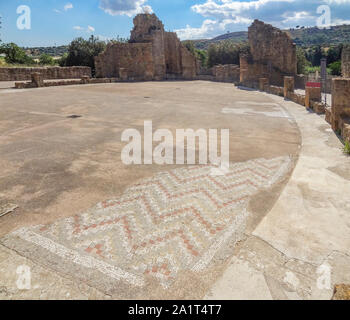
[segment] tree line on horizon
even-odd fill
[[[129,40],[117,37],[115,40],[103,41],[93,35],[87,39],[80,37],[73,40],[67,47],[67,51],[58,59],[47,53],[43,53],[36,59],[27,54],[26,50],[13,43],[0,44],[0,54],[5,55],[4,59],[0,59],[0,66],[5,63],[8,65],[26,65],[30,66],[37,65],[42,65],[49,66],[58,65],[62,67],[67,66],[88,66],[92,68],[93,75],[95,69],[94,58],[106,49],[108,43],[123,43]],[[236,42],[229,39],[210,44],[207,50],[197,48],[195,41],[182,41],[184,46],[197,57],[203,68],[210,68],[216,65],[231,64],[239,65],[239,56],[243,53],[249,53],[249,46],[248,42]],[[329,73],[335,75],[341,75],[341,55],[344,44],[340,44],[325,48],[321,46],[302,47],[297,45],[297,51],[298,73],[303,74],[314,72],[319,69],[321,58],[327,58]]]

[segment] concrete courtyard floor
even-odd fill
[[[233,299],[331,299],[333,284],[350,282],[350,160],[342,152],[342,145],[323,118],[307,111],[303,107],[275,96],[237,88],[230,84],[194,81],[190,82],[159,82],[73,86],[22,90],[0,89],[0,205],[11,203],[18,206],[17,210],[0,217],[0,299]],[[121,141],[121,133],[128,128],[136,128],[142,133],[144,120],[153,120],[153,129],[168,129],[175,135],[175,129],[230,129],[230,172],[224,176],[210,177],[210,166],[140,165],[125,166],[121,160],[121,150],[127,144]],[[19,266],[28,266],[31,272],[31,287],[24,289],[17,285],[21,276]]]

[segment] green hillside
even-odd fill
[[[316,27],[312,27],[308,28],[302,27],[296,29],[292,29],[286,30],[298,46],[307,47],[319,45],[325,47],[335,45],[342,43],[350,43],[350,25],[342,25],[340,26],[336,26],[329,29],[320,29]],[[221,35],[212,39],[198,40],[194,40],[194,44],[197,49],[208,49],[209,45],[213,43],[217,43],[223,41],[228,40],[239,43],[243,41],[247,41],[248,36],[248,32],[243,31],[241,32],[234,32]]]

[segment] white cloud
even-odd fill
[[[72,3],[68,3],[64,6],[64,10],[67,11],[71,9],[73,9],[73,4]]]
[[[305,24],[305,22],[312,20],[316,21],[316,17],[317,18],[315,15],[311,15],[307,12],[305,11],[301,11],[299,12],[286,12],[283,14],[282,15],[283,18],[282,23],[285,24],[293,23],[294,24]]]
[[[80,26],[74,26],[73,29],[79,31],[88,32],[86,33],[91,33],[95,32],[95,28],[89,25],[90,26],[85,27],[87,28]]]
[[[259,19],[283,29],[296,27],[297,25],[304,26],[315,26],[320,15],[317,12],[317,8],[321,5],[329,4],[331,11],[331,25],[335,25],[349,23],[350,9],[350,0],[240,0],[197,0],[197,3],[191,7],[192,11],[204,17],[205,19],[200,27],[196,28],[188,25],[184,28],[176,30],[179,36],[183,39],[207,38],[222,34],[228,31],[239,31],[246,30],[251,21],[255,19]]]
[[[94,32],[95,30],[95,28],[91,26],[88,26],[87,29],[88,32]]]
[[[149,0],[100,0],[100,8],[110,15],[126,15],[131,16],[136,14],[145,12],[149,13],[153,12],[152,8],[148,5],[143,5]]]
[[[196,39],[201,39],[210,37],[214,37],[219,34],[221,34],[228,30],[231,27],[238,25],[242,28],[246,27],[251,24],[253,20],[247,18],[241,17],[237,17],[233,19],[213,20],[207,19],[203,22],[201,27],[197,28],[193,28],[188,25],[184,28],[175,30],[180,39],[184,40],[187,39],[191,40]]]
[[[61,11],[57,9],[53,9],[53,11],[60,14],[61,13],[63,13]]]

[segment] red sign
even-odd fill
[[[321,88],[321,83],[317,82],[307,82],[306,85],[306,87],[319,88]]]

